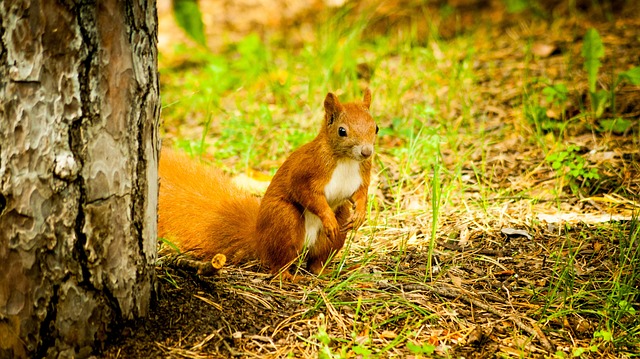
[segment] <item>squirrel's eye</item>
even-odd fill
[[[375,133],[378,134],[379,130],[379,128],[376,124],[376,128]]]
[[[339,127],[338,131],[339,135],[339,136],[344,137],[346,137],[347,136],[347,132],[345,128],[343,127]]]

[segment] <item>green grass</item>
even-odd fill
[[[556,252],[549,283],[545,291],[537,300],[544,302],[540,315],[543,322],[551,322],[566,318],[583,318],[594,325],[593,338],[588,349],[602,353],[638,347],[637,336],[640,329],[636,316],[636,308],[632,303],[637,303],[640,298],[640,290],[637,286],[639,275],[638,264],[640,258],[637,243],[640,232],[638,219],[635,218],[627,224],[615,223],[600,225],[588,230],[578,230],[568,227],[566,229],[564,245]],[[607,241],[616,245],[609,260],[602,264],[609,267],[605,273],[584,266],[591,261],[598,266],[599,262],[596,255],[582,255],[581,252],[590,247],[594,242]],[[584,273],[590,270],[594,273]]]
[[[440,342],[439,356],[470,332],[471,322],[450,314],[464,308],[433,297],[426,286],[447,285],[462,296],[490,292],[517,306],[524,301],[532,305],[518,314],[532,318],[549,335],[569,348],[554,355],[565,356],[594,352],[603,355],[628,354],[639,348],[640,268],[638,218],[620,223],[560,227],[554,235],[534,218],[538,210],[582,211],[580,198],[616,193],[636,203],[626,185],[608,185],[623,177],[621,167],[608,168],[606,174],[591,161],[587,150],[615,151],[616,141],[638,149],[640,127],[631,120],[598,123],[603,115],[623,119],[626,113],[599,111],[580,102],[590,95],[579,88],[588,82],[578,55],[568,55],[561,65],[545,63],[533,54],[526,38],[506,57],[490,44],[491,27],[474,29],[446,41],[436,32],[419,40],[415,26],[407,32],[373,36],[367,33],[373,14],[355,15],[349,7],[315,26],[315,40],[302,46],[265,41],[253,34],[217,53],[181,45],[171,54],[160,56],[165,139],[170,138],[175,145],[234,172],[260,172],[272,176],[290,152],[315,137],[322,117],[322,102],[327,91],[339,91],[343,101],[360,98],[363,85],[373,88],[372,111],[380,127],[374,170],[375,188],[370,194],[368,222],[335,259],[317,285],[298,299],[307,306],[304,319],[321,323],[310,336],[297,335],[299,340],[322,358],[367,357],[403,353],[429,355]],[[445,249],[438,244],[459,241],[466,230],[472,247],[506,250],[502,258],[478,257]],[[495,272],[518,267],[515,259],[536,252],[537,256],[518,271],[525,281],[484,288]],[[529,227],[535,238],[515,245],[498,232],[506,226]],[[523,334],[501,318],[491,323],[518,338]],[[347,313],[348,325],[341,329],[330,307]],[[584,332],[572,333],[579,318],[591,323]],[[561,66],[560,75],[547,75],[544,65]],[[373,70],[368,82],[357,75],[363,66]],[[584,250],[602,245],[601,252],[585,256]],[[628,158],[617,165],[637,172]],[[522,342],[515,345],[525,357],[529,347]],[[589,86],[593,88],[594,71],[589,71]],[[405,291],[404,284],[424,286]],[[363,269],[346,271],[355,262]]]

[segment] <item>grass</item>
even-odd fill
[[[232,172],[269,178],[292,150],[314,137],[322,117],[322,101],[327,91],[340,91],[342,99],[360,98],[363,85],[373,88],[372,112],[380,125],[367,223],[328,267],[328,274],[299,285],[267,284],[257,289],[248,286],[235,288],[275,306],[288,297],[300,306],[297,313],[266,326],[261,334],[281,338],[268,353],[337,358],[401,355],[458,357],[484,351],[502,357],[538,355],[630,357],[640,349],[640,323],[635,312],[640,309],[640,273],[637,152],[640,128],[635,111],[618,92],[615,111],[598,113],[586,104],[592,83],[582,67],[579,47],[548,27],[582,35],[587,29],[576,23],[545,17],[520,17],[522,28],[504,19],[505,33],[484,22],[445,40],[434,24],[421,36],[416,22],[372,36],[377,13],[347,8],[315,24],[313,41],[300,46],[250,35],[218,52],[180,45],[160,59],[165,145],[180,147]],[[548,224],[538,221],[538,213],[616,213],[634,217],[621,222]],[[627,69],[638,46],[628,52],[610,47],[603,66]],[[535,42],[560,43],[563,56],[539,56],[530,47]],[[621,133],[598,126],[608,115],[630,121]],[[420,6],[416,16],[463,16],[450,7],[434,12]],[[526,332],[517,322],[540,331],[554,343],[550,352],[540,336]],[[599,22],[601,33],[624,39],[610,23]],[[521,228],[533,238],[501,234],[502,228]],[[479,327],[480,337],[470,336]],[[479,310],[478,303],[490,306]]]

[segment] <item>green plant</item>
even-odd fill
[[[363,359],[371,358],[373,356],[373,352],[367,347],[366,343],[358,343],[352,342],[342,345],[339,352],[334,352],[331,347],[333,340],[328,334],[324,325],[319,325],[318,332],[314,337],[320,342],[320,347],[318,353],[318,359],[344,359],[353,357],[354,354]]]
[[[427,263],[427,268],[430,280],[433,280],[433,256],[437,238],[438,222],[442,198],[441,171],[441,155],[439,145],[439,136],[434,136],[433,146],[434,145],[433,151],[434,157],[432,166],[433,170],[433,175],[431,183],[431,207],[432,211],[431,230],[429,241]]]
[[[569,236],[562,243],[562,247],[558,249],[557,253],[552,254],[554,262],[552,270],[553,274],[548,284],[547,294],[544,297],[545,305],[542,307],[544,312],[548,311],[551,307],[559,305],[571,307],[575,299],[583,295],[581,291],[574,289],[575,279],[575,275],[574,264],[576,260],[576,252],[575,245]],[[549,313],[549,318],[558,317],[567,314],[565,312],[556,310],[554,313]],[[564,251],[569,255],[561,255]]]
[[[561,114],[561,118],[564,119],[565,117],[566,106],[566,102],[568,98],[568,90],[566,86],[561,83],[557,83],[559,84],[550,85],[543,88],[542,93],[545,97],[546,101],[551,105],[560,108]]]
[[[269,55],[266,46],[256,34],[250,34],[237,43],[235,46],[237,53],[236,57],[232,63],[231,66],[234,72],[243,74],[244,81],[248,82],[252,82],[264,73],[266,73],[269,61]]]
[[[531,1],[529,0],[503,0],[504,5],[505,3],[506,8],[509,13],[519,13],[524,11],[530,8],[531,6]]]
[[[611,93],[611,100],[612,106],[615,106],[615,92],[612,90],[616,88],[619,84],[626,82],[632,84],[630,85],[640,86],[640,65],[618,74],[614,83]],[[614,108],[613,113],[616,114],[615,107]]]
[[[326,326],[320,325],[318,328],[318,332],[314,336],[318,341],[321,345],[318,354],[318,359],[325,359],[342,358],[346,356],[340,355],[333,352],[329,346],[332,340],[326,330]]]
[[[164,275],[159,276],[166,281],[171,284],[174,288],[179,289],[180,287],[176,280],[175,280],[171,274],[168,270],[164,270]]]
[[[181,253],[181,252],[178,246],[171,241],[165,238],[161,237],[158,239],[165,245],[169,247],[174,251],[177,253]]]
[[[633,125],[633,121],[617,117],[619,118],[607,119],[603,119],[599,121],[599,130],[603,132],[611,132],[619,134],[623,134]]]
[[[564,122],[554,121],[548,117],[547,112],[547,108],[537,105],[526,105],[525,108],[525,117],[529,123],[535,127],[536,133],[540,138],[545,132],[549,131],[562,130],[567,125]]]
[[[206,47],[206,39],[202,17],[197,0],[173,0],[172,3],[174,16],[178,24],[190,38],[200,45]]]
[[[640,67],[635,67],[619,74],[611,87],[610,91],[598,90],[597,83],[599,70],[602,64],[600,60],[605,56],[605,49],[600,36],[596,29],[591,28],[586,33],[583,40],[583,46],[581,52],[585,60],[584,67],[587,72],[588,76],[589,93],[591,102],[591,111],[594,117],[598,118],[602,116],[606,108],[615,104],[615,88],[621,83],[626,81],[634,85],[640,85]]]
[[[551,132],[561,132],[567,127],[568,123],[566,116],[566,106],[569,96],[569,91],[566,85],[562,83],[550,83],[549,79],[541,78],[535,78],[527,83],[527,90],[524,96],[524,113],[526,121],[534,126],[538,141],[542,139],[544,134]],[[544,84],[542,90],[538,91],[539,84]],[[549,112],[557,114],[550,117]]]
[[[640,85],[640,67],[635,67],[619,74],[616,80],[616,86],[621,83],[621,82],[626,81],[634,85]]]
[[[550,15],[546,9],[536,0],[502,0],[506,8],[507,12],[514,14],[518,14],[526,11],[530,12],[537,17],[544,18],[548,18]]]
[[[567,180],[573,192],[576,193],[581,189],[577,182],[581,179],[583,184],[588,186],[592,180],[600,179],[598,171],[595,167],[588,168],[586,160],[579,154],[580,147],[575,145],[569,145],[567,148],[561,151],[551,153],[547,155],[546,160],[557,173],[557,176]]]
[[[589,92],[591,100],[591,110],[595,115],[596,117],[600,117],[606,106],[607,95],[607,91],[597,91],[596,83],[597,81],[599,69],[601,65],[600,59],[606,54],[599,34],[596,29],[590,28],[584,36],[581,53],[585,60],[584,67],[588,75],[588,80]]]
[[[572,357],[579,357],[586,353],[596,353],[599,349],[601,345],[612,342],[613,336],[611,332],[606,330],[598,330],[593,333],[593,339],[591,340],[591,344],[587,347],[579,347],[572,349]]]
[[[420,344],[416,344],[410,341],[407,341],[406,344],[407,347],[413,354],[418,355],[432,355],[435,351],[435,346],[431,344],[427,343]]]
[[[562,105],[567,99],[568,89],[564,84],[560,83],[559,84],[551,85],[545,87],[542,91],[546,98],[548,102],[558,106]]]

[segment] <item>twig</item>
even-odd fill
[[[197,273],[198,275],[205,276],[209,276],[216,275],[226,262],[226,256],[222,254],[216,254],[211,261],[201,261],[186,256],[182,254],[172,255],[165,257],[166,264],[169,266]]]

